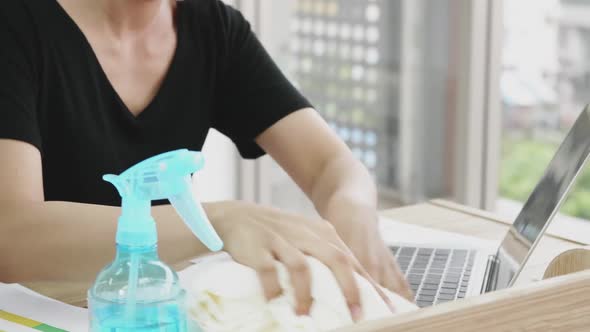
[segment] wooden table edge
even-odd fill
[[[369,321],[337,330],[333,332],[369,332],[454,331],[510,331],[514,330],[523,331],[561,331],[572,322],[576,324],[566,331],[581,331],[590,325],[590,270],[580,272],[525,285],[418,310],[379,320]],[[551,314],[555,317],[556,310],[560,310],[558,314],[564,316],[548,318]],[[539,326],[535,329],[531,327],[535,321]],[[556,325],[561,324],[561,328],[555,329]],[[483,325],[484,321],[487,325],[485,329]],[[498,326],[490,325],[490,321]]]
[[[478,209],[459,204],[454,202],[442,199],[434,199],[425,203],[435,206],[452,210],[461,213],[490,221],[509,226],[512,225],[512,221],[510,221],[495,214],[491,212]],[[547,230],[545,236],[550,236],[550,237],[570,242],[575,244],[582,245],[589,245],[590,243],[585,242],[566,236],[558,234],[551,230]]]

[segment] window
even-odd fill
[[[395,49],[381,38],[399,39],[399,10],[395,1],[297,0],[291,19],[291,38],[286,41],[284,51],[289,60],[286,67],[303,92],[313,103],[330,125],[349,146],[357,158],[362,161],[383,185],[392,188],[397,187],[396,154],[398,147],[398,113],[395,97],[392,93],[397,90],[398,78],[395,61]]]
[[[290,0],[286,1],[252,1],[260,10],[258,35],[280,67],[311,101],[337,134],[347,143],[356,157],[366,165],[376,180],[384,206],[449,195],[453,186],[453,123],[458,91],[457,68],[461,63],[455,56],[462,43],[458,33],[457,19],[461,5],[453,0]],[[309,209],[310,205],[288,177],[268,159],[261,164],[260,179],[261,201],[281,207],[300,211]]]
[[[521,202],[527,199],[563,138],[585,105],[590,102],[590,21],[586,20],[590,13],[590,1],[575,0],[519,0],[504,2],[504,39],[502,59],[501,94],[503,107],[501,168],[499,190],[500,194],[499,209],[506,211],[518,211]],[[577,218],[590,219],[590,172],[587,168],[578,179],[577,184],[562,207],[561,212]]]
[[[530,0],[507,1],[435,0],[289,0],[279,1],[239,0],[240,4],[267,49],[283,70],[311,101],[359,159],[370,169],[378,185],[385,208],[395,199],[407,204],[441,196],[479,208],[490,208],[513,217],[536,184],[558,145],[585,104],[590,101],[590,76],[588,60],[590,52],[590,1]],[[242,178],[252,179],[256,201],[286,209],[312,213],[312,206],[291,180],[269,157],[248,168],[252,173]],[[585,172],[562,210],[575,217],[590,219],[590,173]]]

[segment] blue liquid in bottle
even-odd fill
[[[177,275],[171,268],[159,260],[155,246],[137,248],[118,245],[117,256],[114,262],[103,270],[99,275],[93,287],[89,291],[88,297],[90,310],[93,314],[91,318],[91,332],[156,332],[188,332],[185,310],[186,293],[180,286]],[[192,327],[190,331],[196,331]]]

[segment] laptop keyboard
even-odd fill
[[[470,278],[476,251],[475,250],[453,249],[441,249],[392,246],[391,249],[395,255],[401,270],[405,275],[410,285],[412,290],[416,295],[415,299],[416,303],[419,307],[426,307],[435,304],[442,303],[465,297]]]

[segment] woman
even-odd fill
[[[119,199],[112,187],[100,179],[103,173],[117,173],[150,156],[178,148],[201,149],[209,128],[215,128],[231,138],[245,158],[256,158],[268,152],[308,195],[325,222],[317,222],[268,208],[241,202],[221,202],[205,204],[205,209],[234,259],[257,270],[268,299],[280,293],[273,261],[280,260],[289,268],[297,295],[297,312],[305,314],[311,305],[309,275],[303,254],[313,255],[332,268],[354,316],[359,310],[358,290],[352,277],[353,268],[371,275],[375,281],[409,298],[411,294],[394,260],[378,234],[375,187],[367,171],[279,71],[238,11],[214,0],[5,0],[0,5],[0,188],[0,282],[18,282],[40,280],[90,280],[101,267],[112,258]],[[204,253],[205,249],[188,233],[169,206],[162,205],[153,209],[158,222],[160,252],[165,260],[176,261]]]

